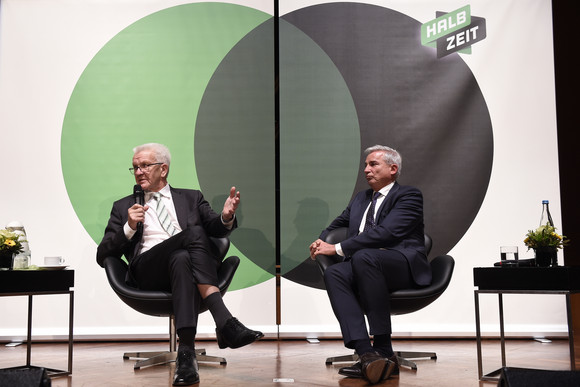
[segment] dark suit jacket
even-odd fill
[[[202,226],[210,237],[226,237],[232,232],[224,226],[221,220],[221,215],[213,211],[199,190],[179,189],[171,187],[171,192],[179,224],[182,230],[195,225]],[[136,245],[142,236],[136,233],[130,241],[125,236],[123,228],[128,219],[128,210],[135,202],[134,196],[130,195],[119,200],[114,203],[103,238],[97,249],[97,263],[102,266],[105,257],[112,256],[120,258],[123,254],[130,262],[133,257]],[[237,224],[235,220],[233,230]]]
[[[347,239],[341,242],[342,249],[347,258],[352,256],[358,250],[371,248],[380,249],[391,249],[401,252],[408,261],[412,275],[416,283],[422,286],[430,284],[431,280],[431,270],[425,254],[423,214],[423,200],[422,193],[416,188],[409,186],[401,186],[396,181],[377,212],[376,228],[359,234],[359,228],[365,211],[371,201],[372,189],[360,192],[355,196],[344,211],[319,236],[324,241],[329,231],[342,227],[348,227]]]

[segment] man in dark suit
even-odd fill
[[[423,200],[421,192],[413,187],[400,185],[396,182],[401,170],[401,157],[397,151],[386,146],[376,145],[367,149],[364,172],[370,189],[357,194],[342,213],[321,233],[320,238],[310,245],[310,258],[315,259],[320,255],[341,255],[345,260],[326,268],[324,279],[331,304],[340,325],[345,346],[355,350],[361,360],[352,366],[340,368],[339,373],[346,376],[363,377],[373,384],[399,373],[399,366],[391,344],[391,329],[389,291],[430,285],[431,271],[425,253],[424,241]],[[347,239],[337,244],[329,244],[324,241],[330,231],[342,227],[348,227]],[[372,345],[365,322],[366,314],[373,339]]]
[[[134,149],[131,172],[135,175],[135,180],[145,192],[144,205],[136,204],[134,196],[128,196],[115,202],[102,240],[97,249],[97,261],[101,266],[104,259],[111,256],[120,258],[123,254],[129,262],[128,282],[141,289],[170,291],[172,295],[176,329],[179,339],[179,345],[173,385],[190,385],[199,382],[199,377],[194,345],[198,317],[201,300],[209,309],[216,323],[216,332],[219,348],[237,348],[251,343],[263,336],[261,332],[248,329],[232,315],[224,304],[218,287],[217,272],[220,263],[212,254],[208,237],[226,237],[237,226],[235,213],[240,201],[240,195],[233,186],[220,214],[214,212],[199,190],[177,189],[169,186],[167,179],[171,157],[168,149],[162,144],[145,144]]]

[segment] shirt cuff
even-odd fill
[[[335,244],[336,253],[340,256],[344,257],[345,255],[343,251],[342,250],[341,244],[340,243],[336,243],[338,244]]]
[[[125,236],[126,236],[128,240],[132,239],[132,238],[136,232],[136,230],[131,229],[127,222],[126,222],[123,228]]]
[[[220,215],[221,220],[223,224],[227,229],[231,230],[233,227],[234,222],[236,218],[235,217],[235,213],[234,215],[230,221],[228,222],[225,221],[223,217],[223,215]]]

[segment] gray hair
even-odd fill
[[[165,145],[157,143],[149,143],[138,146],[133,149],[134,154],[144,151],[151,151],[154,153],[156,162],[161,162],[167,164],[169,167],[171,160],[171,155],[169,149]]]
[[[397,172],[394,179],[398,179],[400,175],[402,167],[402,158],[398,151],[394,149],[387,146],[379,145],[376,145],[369,147],[364,151],[365,155],[378,151],[383,152],[383,157],[384,161],[388,164],[394,164],[398,166]]]

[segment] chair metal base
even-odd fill
[[[411,359],[421,359],[428,358],[432,360],[436,360],[437,356],[435,352],[423,352],[401,351],[395,351],[400,365],[408,367],[415,371],[417,370],[417,366],[415,362],[408,360]]]
[[[165,364],[170,362],[174,362],[177,356],[177,352],[164,351],[162,352],[127,352],[123,354],[123,359],[128,359],[132,358],[143,359],[136,362],[133,369],[138,369],[149,366]]]
[[[344,355],[332,357],[327,358],[325,363],[326,365],[330,365],[334,363],[349,362],[354,362],[358,361],[359,356],[355,353],[354,353],[350,355]]]
[[[404,366],[409,368],[415,371],[417,370],[417,366],[415,362],[408,360],[411,359],[416,359],[429,358],[433,360],[437,359],[436,353],[432,352],[422,352],[400,351],[396,351],[397,358],[400,366]],[[349,355],[345,355],[327,358],[325,364],[330,365],[334,363],[349,362],[354,362],[358,361],[359,357],[356,353]]]
[[[123,355],[124,360],[132,358],[143,359],[136,362],[133,369],[139,369],[144,367],[164,364],[174,362],[177,357],[177,351],[163,351],[161,352],[128,352]],[[196,349],[196,357],[198,362],[203,362],[218,363],[222,366],[227,364],[226,358],[207,355],[205,349]]]
[[[141,352],[127,352],[123,355],[123,359],[128,359],[132,358],[143,359],[136,362],[133,369],[138,369],[149,366],[165,364],[176,360],[177,356],[177,338],[174,315],[169,315],[169,351]],[[226,358],[207,355],[205,349],[195,349],[197,362],[219,363],[221,365],[226,365],[227,363]]]

